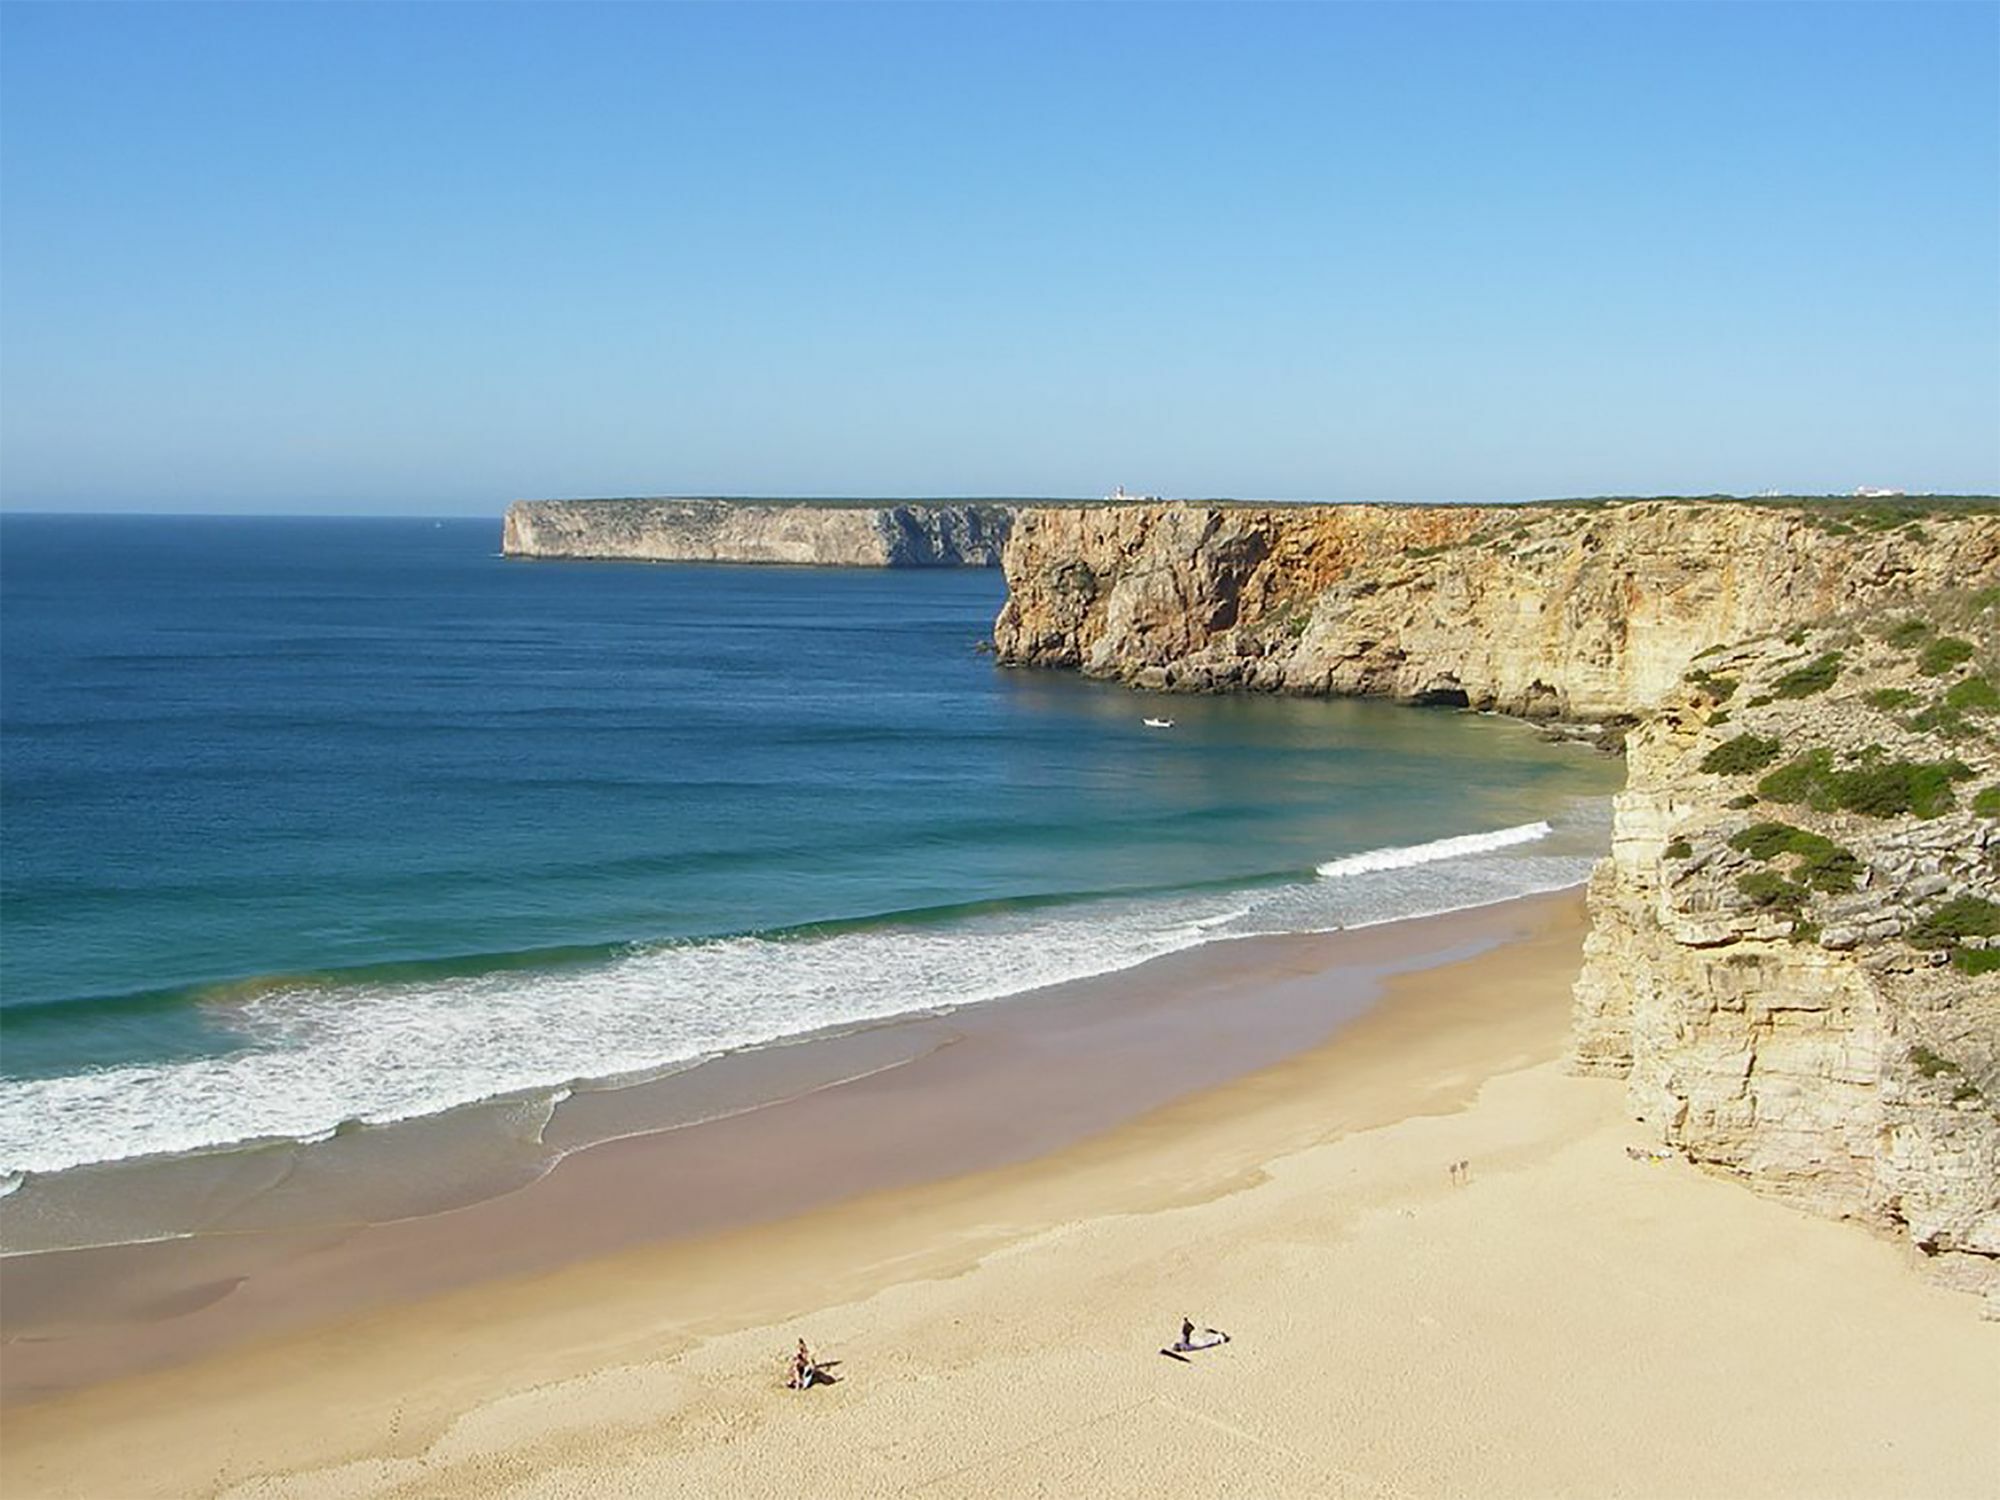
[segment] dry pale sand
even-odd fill
[[[1855,1228],[1806,1217],[1682,1165],[1634,1162],[1618,1085],[1565,1077],[1558,1062],[1581,926],[1571,901],[1533,938],[1467,964],[1403,977],[1385,1004],[1325,1047],[1028,1165],[873,1196],[785,1223],[604,1261],[81,1392],[9,1416],[6,1494],[290,1496],[1051,1495],[2000,1496],[2000,1327],[1979,1322],[1976,1301],[1926,1284],[1899,1248]],[[799,1334],[839,1364],[840,1385],[799,1395],[780,1388],[782,1358]],[[1234,1343],[1181,1364],[1158,1355],[1184,1313],[1232,1332]],[[1469,1159],[1470,1184],[1453,1185],[1446,1164]]]

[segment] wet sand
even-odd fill
[[[372,1142],[368,1167],[385,1174],[384,1149],[402,1152],[401,1176],[443,1194],[446,1211],[406,1213],[384,1221],[354,1210],[408,1196],[322,1171],[312,1191],[265,1203],[261,1226],[144,1243],[11,1257],[0,1264],[1,1397],[11,1404],[216,1351],[234,1344],[484,1282],[547,1272],[572,1262],[778,1219],[863,1194],[1026,1160],[1312,1047],[1368,1008],[1386,973],[1478,954],[1531,931],[1561,895],[1342,933],[1243,940],[1209,945],[1117,973],[991,1004],[736,1055],[657,1082],[571,1099],[548,1125],[550,1140],[571,1152],[550,1173],[514,1191],[456,1203],[453,1166],[478,1174],[488,1166],[456,1119],[399,1128]],[[169,1191],[209,1164],[163,1163]],[[222,1197],[223,1185],[208,1180],[196,1196]],[[338,1141],[304,1155],[346,1151]]]
[[[43,1325],[7,1346],[8,1377],[42,1397],[7,1413],[4,1488],[17,1495],[413,1495],[1153,1493],[1166,1484],[1205,1494],[1991,1494],[2000,1471],[2000,1335],[1968,1299],[1925,1285],[1892,1244],[1802,1216],[1684,1167],[1631,1161],[1619,1087],[1559,1072],[1582,919],[1574,894],[1333,938],[1223,945],[1115,977],[1098,1016],[1015,1015],[869,1077],[720,1122],[583,1151],[526,1191],[446,1214],[286,1249],[197,1307],[154,1301],[106,1267],[52,1262],[34,1293]],[[780,1360],[800,1334],[841,1362],[842,1384],[800,1397],[780,1388]],[[1185,1312],[1237,1338],[1187,1365],[1156,1355]],[[1329,1039],[1273,1063],[1243,1039],[1280,1016]],[[1402,974],[1370,1008],[1370,969],[1468,951],[1470,959]],[[163,1298],[200,1280],[184,1263],[159,1278]],[[1171,1067],[1194,1057],[1222,1074],[1208,1087]]]

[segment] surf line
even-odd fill
[[[1537,841],[1550,836],[1553,830],[1546,820],[1485,833],[1454,836],[1411,846],[1391,846],[1331,860],[1317,866],[1317,875],[1323,878],[1339,878],[1353,875],[1412,867]]]

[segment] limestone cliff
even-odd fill
[[[1308,694],[1381,694],[1414,701],[1454,702],[1539,718],[1608,719],[1636,715],[1664,702],[1697,652],[1852,605],[1930,591],[2000,568],[2000,515],[1991,510],[1945,514],[1896,530],[1864,530],[1803,506],[1647,501],[1584,507],[1257,506],[1161,504],[1023,508],[1003,556],[1010,594],[994,630],[1001,661],[1073,667],[1149,687],[1186,690],[1245,688]]]
[[[515,502],[505,514],[503,553],[522,557],[894,567],[937,566],[997,566],[1013,515],[1005,504],[964,502],[860,503],[767,502],[708,499],[621,499]]]
[[[1612,853],[1590,883],[1592,926],[1576,991],[1575,1057],[1581,1071],[1627,1075],[1632,1109],[1685,1155],[1815,1210],[1901,1228],[1957,1280],[1986,1286],[2000,1312],[2000,1005],[2000,587],[1867,622],[1795,632],[1706,656],[1661,711],[1628,738],[1629,788],[1616,799]]]
[[[1880,508],[1649,501],[1590,507],[1458,508],[1137,505],[1023,510],[1003,558],[1011,593],[995,629],[1003,662],[1067,666],[1151,688],[1381,694],[1545,717],[1633,720],[1628,789],[1616,801],[1612,852],[1590,882],[1591,929],[1575,994],[1578,1068],[1628,1077],[1632,1108],[1686,1156],[1809,1208],[1901,1229],[1956,1280],[1989,1288],[1989,1309],[2000,1316],[2000,661],[2000,509],[1989,505]]]

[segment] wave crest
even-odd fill
[[[1401,869],[1488,852],[1516,845],[1538,841],[1551,835],[1553,828],[1546,820],[1485,833],[1455,836],[1410,846],[1391,846],[1340,858],[1320,864],[1316,871],[1320,878],[1333,879],[1374,872]]]

